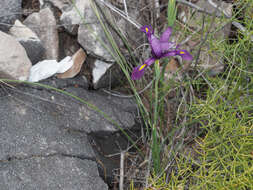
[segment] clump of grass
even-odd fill
[[[191,84],[195,93],[198,96],[194,96],[194,101],[188,102],[187,119],[184,126],[190,129],[196,129],[194,136],[184,143],[179,152],[174,151],[174,159],[171,163],[165,179],[160,175],[154,175],[147,189],[230,189],[253,189],[253,166],[252,162],[253,158],[253,116],[252,112],[253,108],[252,82],[252,43],[251,38],[253,23],[249,19],[249,10],[252,4],[244,10],[245,18],[243,24],[247,30],[238,35],[237,41],[231,41],[222,39],[217,44],[217,39],[208,38],[206,43],[215,45],[217,51],[223,52],[226,64],[224,72],[218,76],[212,77],[208,76],[206,72],[201,70],[195,75],[191,76],[190,80],[185,87],[189,89]],[[232,17],[231,22],[237,19]],[[243,1],[239,2],[243,5]]]

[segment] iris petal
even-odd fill
[[[146,68],[155,62],[156,59],[152,57],[152,58],[147,59],[143,64],[136,67],[134,69],[131,76],[132,80],[137,80],[141,78],[144,74]]]
[[[146,34],[147,34],[148,37],[154,33],[154,32],[151,26],[147,25],[145,25],[141,27],[140,30]]]
[[[182,57],[182,59],[187,60],[191,60],[194,58],[192,56],[188,51],[184,50],[177,50],[176,53],[176,55],[178,55]]]
[[[177,52],[177,50],[172,50],[174,51],[169,51],[165,53],[160,57],[162,58],[172,56],[178,55],[176,54]]]
[[[160,42],[168,42],[171,34],[172,32],[172,28],[170,27],[168,27],[163,33],[160,38]]]
[[[162,53],[168,52],[167,51],[175,46],[175,43],[171,42],[160,42],[160,46]]]
[[[158,39],[153,35],[152,34],[149,41],[152,51],[152,52],[156,58],[160,58],[162,54],[162,52],[159,39]]]

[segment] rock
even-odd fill
[[[89,7],[91,10],[89,11],[93,11],[92,10],[90,6],[90,2],[87,0],[76,0],[75,2],[76,7],[71,3],[70,5],[69,3],[68,9],[64,11],[63,12],[60,18],[61,23],[65,25],[66,26],[64,26],[67,31],[73,35],[77,35],[77,32],[78,26],[80,23],[84,23],[81,16],[85,15],[84,14],[84,9],[85,7]],[[85,22],[87,22],[86,18],[84,16]],[[78,10],[77,12],[76,8],[77,6]],[[79,10],[79,14],[78,12]],[[93,16],[95,16],[94,14]]]
[[[73,61],[71,57],[67,56],[67,57],[62,60],[63,61],[58,62],[55,60],[44,60],[40,62],[33,66],[32,67],[30,71],[29,80],[31,82],[37,82],[41,80],[46,79],[52,76],[57,73],[63,73],[67,71],[68,69],[72,67],[73,63]]]
[[[72,67],[65,72],[61,74],[57,74],[57,77],[60,78],[72,78],[76,76],[80,71],[85,60],[86,60],[86,56],[85,52],[81,49],[79,49],[73,56],[72,58],[73,62],[74,62]]]
[[[63,89],[67,92],[72,94],[89,103],[89,106],[59,92],[34,85],[19,85],[14,89],[9,89],[6,85],[5,89],[0,89],[1,98],[0,99],[0,162],[0,184],[12,184],[1,180],[6,180],[5,174],[14,182],[12,189],[18,189],[20,183],[26,184],[25,189],[29,189],[28,184],[41,185],[43,189],[56,189],[54,188],[48,188],[38,180],[40,178],[48,182],[52,178],[52,183],[45,184],[59,184],[58,177],[64,179],[66,184],[70,184],[73,180],[72,176],[83,177],[83,172],[87,172],[84,182],[88,179],[92,182],[96,181],[96,183],[101,184],[97,174],[97,169],[94,162],[97,157],[92,150],[88,140],[88,135],[99,135],[108,138],[113,134],[120,130],[112,122],[104,118],[112,118],[122,129],[127,130],[137,125],[135,123],[136,105],[133,99],[124,99],[111,96],[98,91],[87,91],[81,75],[71,79],[48,79],[43,81],[42,84],[49,85],[59,89]],[[90,105],[94,105],[106,115],[104,116]],[[34,176],[34,182],[25,182]],[[116,143],[113,148],[114,151],[118,150]],[[69,177],[65,177],[67,170],[69,173]],[[18,182],[14,181],[20,177],[22,179]],[[109,149],[109,147],[111,141],[107,143]],[[126,140],[126,146],[130,145]],[[26,160],[30,165],[26,165]],[[113,138],[117,141],[119,138]],[[103,167],[101,173],[104,173]],[[95,189],[100,187],[94,186]],[[68,189],[76,189],[71,187]],[[76,182],[75,185],[80,184]],[[75,163],[81,163],[80,165]],[[29,175],[31,169],[31,175]]]
[[[105,88],[109,87],[113,87],[121,83],[124,78],[124,74],[116,63],[107,63],[97,59],[94,63],[93,65],[92,72],[92,84],[94,89]]]
[[[54,127],[66,130],[82,131],[88,133],[104,132],[108,133],[112,133],[120,130],[117,126],[103,117],[103,115],[95,110],[91,107],[72,98],[51,90],[47,90],[38,86],[33,86],[33,88],[28,86],[26,87],[20,87],[18,90],[24,93],[29,92],[30,96],[19,94],[21,93],[11,95],[18,97],[21,102],[25,102],[26,104],[17,105],[17,101],[4,98],[5,103],[0,103],[0,115],[0,126],[4,126],[12,125],[14,128],[20,125],[37,130],[39,128],[50,128]],[[64,90],[73,94],[91,105],[93,105],[117,123],[122,129],[129,129],[135,125],[135,121],[136,105],[134,99],[124,99],[112,96],[101,92],[85,90],[86,86],[83,87],[84,83],[82,76],[71,79],[57,79],[57,83],[53,82],[56,80],[48,79],[43,81],[40,83],[56,87]],[[32,139],[33,135],[29,133]],[[69,84],[68,81],[72,81]]]
[[[113,61],[113,59],[110,53],[105,49],[103,45],[104,45],[110,48],[111,47],[99,22],[90,4],[90,1],[84,1],[81,6],[78,7],[80,11],[85,19],[85,22],[90,23],[92,23],[88,25],[80,25],[78,31],[78,41],[82,47],[86,50],[88,54],[92,54],[108,61]]]
[[[59,44],[58,33],[56,25],[56,21],[53,13],[50,9],[49,7],[43,9],[38,13],[34,13],[28,16],[23,23],[34,31],[42,42],[44,49],[45,47],[45,52],[44,59],[53,59],[58,60]]]
[[[0,11],[1,15],[0,20],[0,29],[1,30],[6,32],[9,29],[16,19],[20,19],[22,14],[22,10],[21,5],[22,0],[1,0],[0,3]],[[5,23],[3,24],[1,24],[1,23]],[[8,25],[5,25],[6,24]]]
[[[88,54],[91,54],[95,56],[99,57],[108,61],[113,61],[113,59],[110,53],[102,46],[101,42],[105,43],[105,45],[110,47],[110,44],[108,43],[106,38],[104,32],[100,26],[94,25],[91,26],[92,30],[91,32],[88,27],[85,25],[80,25],[78,31],[78,41],[82,47],[86,50]],[[100,41],[96,39],[97,37],[100,38]]]
[[[63,104],[57,101],[58,96],[56,94],[41,90],[21,87],[18,87],[16,92],[10,92],[11,96],[2,98],[0,106],[1,113],[0,116],[0,124],[1,128],[0,135],[0,160],[7,160],[10,158],[20,158],[20,159],[34,155],[39,155],[48,156],[53,154],[57,154],[77,156],[89,158],[93,158],[94,156],[93,152],[88,142],[86,133],[83,133],[73,130],[73,124],[70,118],[66,117],[67,112],[62,115],[61,108],[65,107],[65,111],[71,107],[71,105],[67,103],[67,99],[63,97],[59,99],[66,101]],[[59,121],[64,119],[64,122]]]
[[[30,69],[32,64],[27,56],[25,49],[12,37],[11,36],[0,31],[0,42],[1,40],[0,47],[0,78],[6,78],[20,80],[25,80],[28,78]]]
[[[73,5],[69,5],[69,7],[64,10],[61,16],[61,22],[65,27],[69,33],[73,35],[77,35],[77,27],[78,29],[78,41],[81,46],[86,50],[86,52],[100,58],[102,60],[109,61],[113,61],[113,58],[109,51],[103,46],[107,46],[111,50],[111,45],[107,38],[103,29],[93,10],[92,6],[90,5],[90,1],[86,0],[76,0],[76,7],[78,8],[80,15]],[[140,30],[135,28],[127,21],[115,14],[110,12],[110,10],[103,6],[103,4],[98,3],[101,10],[103,10],[107,16],[107,19],[111,21],[112,23],[118,26],[125,36],[130,42],[135,42],[136,48],[139,44],[136,45],[136,39],[140,39],[140,37],[144,35],[139,31]],[[129,11],[129,16],[134,20],[140,21],[139,10],[135,1],[131,1],[131,3],[127,2],[130,8]],[[117,44],[123,47],[123,44],[119,37],[114,30],[111,30],[113,37]],[[106,22],[102,17],[103,21],[101,22]],[[84,20],[81,20],[83,16]],[[89,24],[83,24],[84,22]]]
[[[7,162],[1,163],[0,168],[0,183],[2,189],[9,189],[16,190],[20,189],[31,190],[46,190],[44,189],[60,190],[64,189],[79,190],[83,189],[86,190],[106,190],[109,188],[107,186],[98,175],[97,167],[95,162],[88,160],[81,160],[77,158],[73,157],[59,156],[54,156],[47,157],[41,156],[31,156],[27,158],[20,160],[12,160]]]
[[[24,47],[29,58],[33,65],[34,64],[35,64],[41,60],[45,50],[40,40],[36,34],[30,29],[24,25],[18,20],[16,20],[14,26],[9,30],[9,34],[16,38],[23,47]]]
[[[109,86],[110,81],[108,80],[106,81],[102,79],[105,74],[108,70],[113,64],[109,64],[99,60],[96,60],[94,64],[94,67],[92,71],[93,83],[93,87],[96,89],[103,87]]]
[[[70,4],[71,6],[72,2],[73,1],[65,0],[47,0],[47,1],[52,3],[53,5],[54,6],[61,10],[62,12],[69,7]]]
[[[87,89],[89,88],[89,84],[88,81],[85,76],[81,75],[79,75],[73,78],[63,79],[53,77],[53,79],[49,78],[50,79],[46,79],[40,82],[41,83],[46,84],[44,85],[49,85],[55,88],[64,89],[67,87],[73,87]]]

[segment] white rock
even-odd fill
[[[29,75],[29,71],[31,67],[31,63],[28,57],[27,56],[25,49],[20,45],[20,43],[11,36],[7,34],[0,31],[0,78],[6,78],[20,80],[27,80],[27,79]]]
[[[68,70],[73,64],[71,57],[67,56],[67,57],[62,60],[63,61],[58,62],[55,60],[45,60],[40,62],[33,66],[32,67],[30,71],[29,81],[32,82],[37,82],[39,81],[50,77],[57,73],[62,73]]]
[[[93,80],[93,84],[96,84],[100,79],[112,65],[113,64],[109,64],[98,60],[94,63],[95,66],[92,72]]]

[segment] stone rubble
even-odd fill
[[[13,37],[5,33],[0,31],[0,78],[8,78],[18,80],[27,80],[29,75],[29,71],[32,65],[23,46]]]
[[[29,58],[33,65],[42,60],[43,56],[45,52],[45,48],[44,48],[42,43],[38,36],[29,28],[24,25],[18,20],[16,20],[14,25],[10,28],[9,33],[11,35],[16,38],[17,41],[24,47]]]
[[[53,59],[58,60],[59,46],[58,32],[56,26],[56,20],[52,11],[49,7],[48,7],[41,10],[37,13],[33,13],[26,18],[23,23],[33,31],[35,32],[41,41],[45,50],[45,54],[43,58],[46,59]]]

